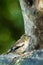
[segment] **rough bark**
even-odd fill
[[[43,1],[41,0],[38,1],[37,0],[34,1],[34,0],[33,1],[32,0],[20,0],[20,5],[21,5],[22,13],[23,14],[23,19],[24,19],[24,28],[25,28],[25,34],[27,34],[30,35],[32,38],[31,38],[31,42],[30,42],[30,50],[31,48],[34,49],[35,47],[36,49],[42,49],[43,48],[43,5],[42,8],[40,8],[41,7],[40,1],[43,3]],[[40,5],[40,7],[38,7]],[[38,6],[37,5],[38,5]],[[37,7],[36,7],[37,6]],[[41,10],[42,9],[42,10]]]

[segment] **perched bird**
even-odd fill
[[[21,36],[19,40],[15,43],[16,44],[12,46],[10,50],[8,50],[7,54],[11,53],[11,52],[15,53],[20,54],[24,53],[28,48],[30,40],[30,36],[29,36],[26,34],[25,34]]]

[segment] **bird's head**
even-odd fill
[[[29,38],[32,37],[26,34],[25,34],[21,36],[21,40],[22,39],[26,41],[31,39]]]

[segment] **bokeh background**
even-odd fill
[[[19,0],[0,0],[0,54],[3,53],[5,53],[15,42],[19,39],[22,34],[24,34],[24,24],[23,20],[22,13],[20,5]]]

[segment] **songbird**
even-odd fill
[[[12,53],[22,54],[23,53],[26,51],[27,51],[29,45],[30,39],[31,37],[26,34],[22,35],[18,41],[12,46],[10,50],[8,50],[7,54]]]

